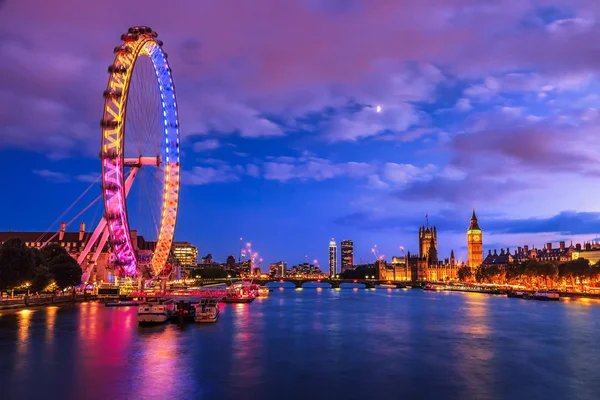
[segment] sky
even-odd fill
[[[371,262],[374,243],[387,259],[400,254],[400,246],[413,253],[418,250],[418,228],[427,221],[437,226],[439,255],[447,258],[453,248],[459,260],[466,261],[466,231],[474,207],[483,231],[484,250],[528,245],[540,247],[550,241],[582,242],[600,237],[599,177],[600,161],[600,3],[596,0],[364,0],[144,1],[83,2],[75,0],[0,0],[0,154],[5,173],[0,230],[57,230],[56,221],[72,219],[86,204],[79,204],[62,214],[100,174],[99,149],[101,133],[99,124],[113,48],[130,25],[148,25],[158,32],[169,58],[177,93],[182,141],[182,183],[176,239],[197,244],[201,256],[210,253],[219,261],[239,252],[240,236],[268,263],[284,260],[290,265],[316,259],[326,269],[329,240],[353,239],[356,261]],[[93,206],[68,228],[76,230],[81,219],[91,227],[101,213]],[[101,191],[94,187],[86,194],[93,199]]]

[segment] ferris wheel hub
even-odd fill
[[[138,168],[144,165],[154,165],[158,167],[162,164],[162,156],[148,157],[141,156],[137,158],[124,158],[124,166],[129,167],[136,167]]]

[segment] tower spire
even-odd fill
[[[471,218],[469,230],[480,230],[479,226],[478,225],[478,220],[476,216],[474,208],[473,209],[472,216]]]

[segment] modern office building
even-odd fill
[[[351,269],[354,264],[353,253],[353,240],[341,240],[341,271],[342,273],[349,269]]]
[[[198,263],[198,251],[197,247],[188,242],[173,242],[172,246],[172,250],[174,257],[178,260],[182,267],[191,267],[195,268]]]
[[[269,273],[271,277],[285,277],[286,275],[286,269],[287,263],[286,263],[282,261],[278,261],[280,262],[272,263],[270,264]]]
[[[329,245],[329,275],[332,276],[336,275],[337,271],[337,246],[335,240],[332,238]]]

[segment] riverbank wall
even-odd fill
[[[96,295],[86,294],[80,294],[72,293],[74,294],[56,295],[24,296],[16,298],[12,298],[0,300],[0,310],[16,310],[26,308],[60,304],[82,302],[95,299]]]

